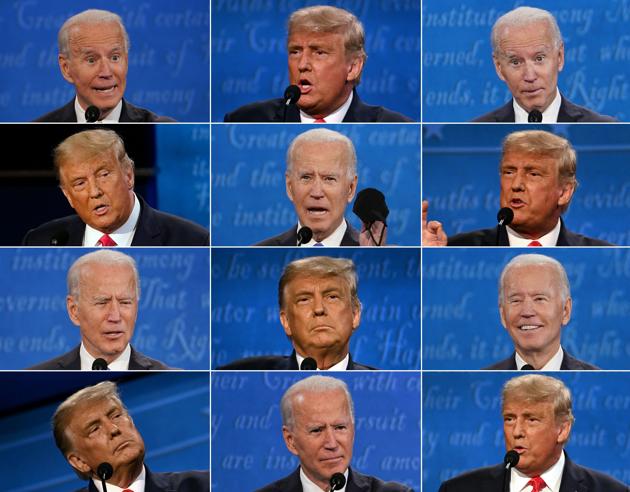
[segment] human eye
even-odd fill
[[[121,57],[121,55],[119,54],[114,54],[111,56],[111,60],[115,62],[116,62],[120,61]]]
[[[72,184],[72,188],[77,191],[78,191],[82,190],[85,186],[86,184],[86,180],[82,179],[78,180],[75,180]]]
[[[545,60],[546,59],[546,55],[542,54],[538,54],[535,58],[536,63],[537,62],[541,62]]]
[[[338,180],[337,176],[333,175],[328,175],[324,177],[324,181],[328,183],[336,183]]]
[[[508,64],[513,67],[518,67],[521,63],[520,59],[512,57],[508,59]]]
[[[312,175],[308,174],[301,174],[299,177],[300,181],[304,182],[308,182],[312,180]]]
[[[323,427],[319,426],[319,427],[310,428],[309,433],[313,435],[317,435],[321,433],[323,431]]]
[[[515,171],[514,168],[502,168],[501,170],[501,174],[504,175],[508,176],[513,175]]]

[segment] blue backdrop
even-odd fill
[[[289,386],[304,376],[288,372],[226,373],[212,375],[212,491],[253,490],[284,477],[297,469],[299,460],[287,450],[282,437],[279,407],[280,399]],[[347,383],[355,404],[355,444],[351,466],[361,472],[381,478],[405,483],[416,491],[420,491],[420,378],[418,374],[387,372],[354,374],[347,372],[333,375]]]
[[[279,280],[283,267],[292,260],[306,256],[327,255],[352,259],[356,265],[359,279],[358,294],[363,306],[361,324],[351,340],[350,349],[354,360],[382,369],[419,369],[420,328],[419,323],[420,278],[419,249],[334,248],[323,251],[288,249],[250,249],[214,249],[212,253],[212,368],[243,357],[258,355],[289,355],[292,349],[279,321],[277,293]]]
[[[111,10],[121,16],[130,37],[129,68],[125,98],[134,104],[181,121],[209,121],[209,3],[205,0],[148,0],[140,2],[129,0],[74,0],[67,2],[40,0],[18,0],[0,2],[0,22],[3,46],[0,56],[0,121],[30,121],[67,103],[74,95],[74,87],[63,79],[57,61],[57,33],[64,21],[73,15],[90,8]]]
[[[145,463],[154,472],[196,470],[207,470],[209,466],[209,382],[207,373],[163,373],[119,382],[120,394],[144,440],[146,452]],[[95,384],[106,378],[102,374],[88,373],[79,374],[63,373],[50,374],[42,373],[1,373],[0,378],[0,390],[3,395],[12,396],[11,391],[22,391],[26,388],[36,388],[44,384],[52,397],[44,399],[34,396],[28,406],[10,414],[0,417],[0,472],[3,478],[3,489],[15,492],[65,492],[85,486],[86,482],[80,481],[55,445],[50,425],[50,420],[57,406],[72,393],[85,386]],[[120,377],[120,373],[111,373],[108,378],[115,380]]]
[[[512,98],[507,87],[497,76],[492,61],[490,34],[494,22],[506,12],[524,4],[519,0],[502,3],[492,0],[476,0],[470,3],[457,0],[423,0],[423,121],[431,122],[452,121],[468,121],[500,106]],[[626,0],[616,0],[602,3],[595,0],[575,0],[569,3],[558,0],[532,0],[525,5],[550,10],[557,19],[565,44],[565,66],[559,77],[558,85],[563,94],[575,103],[586,106],[598,112],[614,116],[623,121],[630,120],[630,81],[626,68],[630,55],[630,6]]]
[[[475,249],[449,248],[432,248],[423,250],[423,369],[481,369],[506,358],[515,350],[507,331],[502,326],[498,310],[498,279],[505,264],[516,255],[531,252],[531,248],[479,248]],[[568,274],[573,301],[571,321],[562,331],[562,342],[565,349],[574,356],[605,369],[630,369],[630,334],[627,329],[630,292],[628,279],[630,275],[630,250],[619,248],[545,248],[535,252],[555,258],[561,262]]]
[[[286,46],[288,18],[293,11],[306,6],[328,4],[348,10],[355,14],[363,24],[366,34],[366,50],[368,57],[358,91],[361,98],[368,104],[381,105],[404,114],[416,121],[420,121],[420,0],[394,2],[387,0],[291,0],[271,0],[263,2],[240,2],[225,0],[212,0],[212,121],[222,121],[225,114],[245,104],[267,99],[281,97],[288,83],[287,55]]]
[[[169,366],[186,369],[209,369],[209,250],[204,248],[128,248],[123,251],[137,261],[141,284],[141,295],[135,331],[132,343],[135,348],[149,356],[161,360]],[[2,248],[0,252],[0,277],[4,279],[0,287],[0,369],[22,369],[64,353],[80,343],[80,331],[69,319],[66,308],[66,279],[67,271],[75,259],[91,250],[84,248]]]
[[[423,128],[423,197],[429,200],[429,220],[441,220],[448,235],[496,225],[496,215],[499,209],[499,168],[502,140],[510,132],[526,129],[541,129],[555,133],[568,139],[578,153],[577,178],[580,184],[575,193],[569,211],[563,215],[568,228],[574,232],[605,240],[618,245],[630,245],[630,129],[627,125],[610,124],[598,125],[494,125],[461,124],[457,125],[428,125]]]
[[[471,373],[424,373],[423,381],[423,491],[428,492],[437,491],[441,481],[468,470],[501,463],[506,450],[504,445],[500,398],[501,386],[517,373],[503,373],[475,372]],[[566,450],[572,460],[581,465],[594,468],[630,485],[630,432],[627,415],[630,408],[630,381],[626,373],[563,373],[557,372],[552,375],[562,379],[572,392],[573,400],[573,410],[576,420]]]
[[[213,245],[250,245],[285,231],[298,222],[293,205],[287,197],[285,188],[286,152],[293,138],[310,128],[296,124],[274,125],[214,125],[212,129],[213,156],[212,191],[212,215]],[[344,134],[352,140],[357,151],[358,190],[370,187],[379,189],[385,194],[390,212],[388,219],[388,245],[420,245],[419,195],[420,149],[420,125],[327,125],[327,127]],[[360,221],[352,212],[352,203],[346,210],[346,216],[354,226],[360,229]]]

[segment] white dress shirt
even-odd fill
[[[325,492],[308,478],[300,466],[300,478],[303,492]],[[344,473],[346,480],[346,485],[342,488],[337,490],[341,492],[345,492],[347,483],[348,475],[348,469],[346,469]]]
[[[565,461],[564,451],[563,450],[558,461],[547,470],[540,475],[546,484],[545,488],[541,489],[541,492],[559,492]],[[511,468],[510,488],[510,492],[531,492],[533,487],[527,484],[532,478],[521,473],[515,468]]]
[[[323,118],[326,123],[339,123],[343,122],[343,120],[351,104],[353,97],[353,92],[351,92],[349,96],[345,102],[336,110],[332,113],[328,115]],[[315,119],[304,112],[300,109],[300,117],[302,123],[314,123]]]
[[[127,346],[118,358],[108,364],[109,370],[122,371],[128,370],[129,366],[131,350],[130,346],[128,343]],[[83,343],[81,343],[79,354],[80,356],[81,370],[86,371],[92,370],[92,365],[96,358],[91,355],[86,349]]]
[[[139,201],[134,192],[134,205],[131,214],[125,223],[119,228],[109,235],[114,240],[118,246],[131,246],[132,241],[134,236],[141,209]],[[103,232],[97,230],[86,224],[83,242],[83,246],[99,246],[99,242],[103,235]]]
[[[97,121],[97,123],[115,123],[119,122],[122,110],[122,98],[111,112],[103,119]],[[87,123],[85,116],[85,112],[87,108],[85,109],[82,108],[78,101],[78,97],[75,96],[75,102],[74,107],[77,120],[77,123]]]
[[[347,354],[341,361],[336,364],[325,370],[332,371],[343,371],[347,370],[347,368],[349,361],[349,354]],[[296,352],[296,356],[298,365],[298,367],[301,367],[302,362],[305,358],[300,355]],[[324,369],[316,368],[319,371]]]
[[[535,240],[545,247],[552,247],[556,246],[561,228],[561,221],[559,219],[555,227],[550,232],[538,239]],[[508,239],[510,247],[527,247],[530,242],[534,241],[533,239],[525,238],[508,226],[506,226],[506,231],[508,235]]]
[[[336,247],[340,246],[347,229],[347,224],[345,220],[342,220],[340,226],[329,236],[320,241],[319,241],[323,246],[330,247]],[[318,241],[313,238],[307,243],[302,244],[303,247],[307,247],[314,246]],[[297,231],[301,229],[302,225],[298,220]]]
[[[561,96],[557,87],[556,89],[556,94],[552,102],[542,114],[542,123],[557,123],[561,102]],[[528,123],[529,113],[518,104],[513,97],[513,104],[515,116],[515,123]]]
[[[561,366],[564,354],[561,345],[556,353],[540,370],[545,371],[557,371],[561,370]],[[528,364],[516,351],[515,358],[517,369],[520,370],[524,365]]]
[[[134,492],[144,492],[145,490],[146,474],[144,464],[142,470],[139,476],[128,487],[122,488],[107,482],[107,492],[121,492],[126,489],[130,489]],[[102,483],[100,480],[96,480],[92,479],[95,486],[99,492],[103,492]]]

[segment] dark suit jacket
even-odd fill
[[[293,104],[286,107],[286,121],[284,118],[285,104],[283,99],[277,98],[248,104],[241,107],[232,112],[225,115],[224,122],[300,122],[300,115],[298,106]],[[411,119],[399,113],[387,109],[381,106],[374,106],[363,103],[359,97],[355,88],[353,95],[353,99],[342,122],[411,122]]]
[[[466,233],[462,233],[449,237],[447,246],[509,246],[508,236],[505,227],[497,227],[479,230]],[[567,229],[561,218],[561,227],[556,246],[613,246],[612,244],[602,240],[591,238],[578,234],[572,232]],[[497,234],[499,239],[497,244]]]
[[[28,368],[30,370],[81,370],[80,356],[79,352],[80,344],[67,353],[57,357]],[[129,370],[171,370],[172,368],[157,360],[148,357],[131,347],[131,352],[129,366]]]
[[[566,459],[559,492],[630,492],[629,487],[600,472],[580,466],[572,462],[565,452]],[[502,492],[503,473],[504,465],[497,465],[492,467],[481,468],[467,472],[442,483],[438,492]]]
[[[131,246],[209,246],[209,232],[202,227],[188,220],[153,209],[138,195],[141,207],[137,226]],[[67,235],[67,241],[59,240],[59,246],[81,246],[85,230],[85,225],[78,215],[74,215],[50,221],[34,229],[29,230],[22,241],[24,246],[50,246],[53,238]]]
[[[160,473],[152,473],[145,464],[146,475],[145,488],[145,492],[205,492],[209,491],[209,472],[196,471]],[[90,479],[89,487],[80,489],[75,492],[98,492],[98,489]]]
[[[364,475],[350,468],[346,488],[346,492],[414,492],[410,488],[395,482],[384,482],[375,477]],[[257,490],[256,492],[302,492],[302,486],[299,473],[299,467],[292,473],[286,477]]]
[[[149,110],[135,106],[123,99],[122,102],[122,108],[119,122],[176,122],[171,117],[159,116]],[[73,98],[69,103],[34,120],[36,122],[77,122],[74,105],[75,99]]]
[[[254,245],[256,246],[297,246],[297,223],[295,226],[279,235],[266,239]],[[340,244],[340,246],[359,246],[359,231],[352,227],[350,223],[347,222],[347,228]]]
[[[616,122],[616,119],[607,115],[602,115],[582,106],[576,105],[561,95],[561,102],[557,122]],[[499,108],[472,120],[474,122],[515,122],[515,115],[512,99],[506,104]]]
[[[560,370],[598,370],[601,368],[577,359],[570,355],[563,347],[563,358]],[[514,352],[510,357],[483,369],[486,370],[517,370],[515,356]]]
[[[264,356],[243,358],[225,365],[217,368],[219,370],[299,370],[295,349],[290,356]],[[350,353],[347,370],[375,370],[376,368],[354,362]]]

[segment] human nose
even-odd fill
[[[90,179],[88,182],[88,188],[89,196],[93,198],[97,198],[101,196],[102,195],[102,191],[100,187],[95,179]]]
[[[326,310],[323,297],[322,295],[317,294],[314,296],[313,311],[316,316],[321,316],[326,314]]]
[[[306,51],[303,51],[300,56],[298,60],[298,69],[301,73],[302,72],[310,70],[311,65],[310,56]]]
[[[524,72],[523,77],[526,82],[534,82],[537,78],[537,73],[536,68],[532,62],[528,61],[527,61],[524,66]]]
[[[523,301],[520,314],[524,317],[531,317],[535,316],[536,313],[534,309],[534,304],[532,300],[527,298]]]
[[[112,322],[116,322],[120,321],[121,317],[120,308],[119,302],[113,301],[110,306],[110,308],[108,312],[108,321]]]
[[[512,428],[512,435],[515,439],[524,437],[524,428],[520,419],[516,419]]]
[[[110,62],[107,58],[101,58],[99,62],[99,72],[98,70],[99,77],[107,78],[112,76],[113,75],[113,71]]]
[[[334,433],[333,428],[329,427],[325,430],[325,434],[324,436],[325,438],[324,445],[326,449],[333,450],[337,448],[338,446],[338,442]]]
[[[315,178],[312,183],[311,185],[310,192],[311,197],[318,198],[319,198],[323,197],[324,193],[323,192],[323,188],[321,179],[317,178]]]
[[[115,437],[121,434],[121,432],[118,426],[114,422],[110,421],[109,420],[107,429],[108,433],[111,437]]]
[[[512,179],[511,187],[513,191],[523,191],[525,187],[525,183],[523,174],[519,171],[517,171],[514,175]]]

